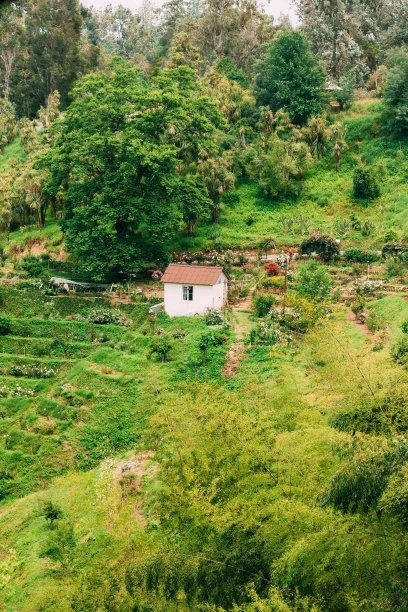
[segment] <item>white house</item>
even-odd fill
[[[171,316],[188,316],[198,314],[203,314],[209,309],[219,309],[226,305],[227,301],[228,281],[228,276],[222,267],[178,264],[170,264],[161,279],[164,284],[164,310]]]

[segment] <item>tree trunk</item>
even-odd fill
[[[195,231],[196,224],[197,222],[197,218],[195,218],[189,220],[187,225],[188,227],[188,234],[191,238],[194,235]]]

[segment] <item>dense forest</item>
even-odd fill
[[[158,8],[145,0],[136,12],[121,6],[85,7],[76,0],[25,0],[0,4],[0,609],[10,612],[173,612],[406,612],[408,608],[408,0],[295,0],[299,24],[293,27],[287,15],[275,20],[253,0],[169,0]],[[223,267],[228,278],[228,306],[199,315],[171,318],[157,308],[163,300],[162,275],[169,262]]]
[[[254,2],[206,2],[199,4],[172,0],[156,11],[146,3],[138,15],[120,6],[99,11],[82,7],[76,2],[43,1],[3,5],[1,13],[1,138],[1,147],[14,143],[14,152],[1,165],[1,222],[4,233],[35,223],[40,230],[48,216],[60,221],[66,245],[79,276],[99,280],[119,272],[128,273],[168,261],[170,248],[176,235],[193,237],[198,223],[218,223],[240,180],[251,177],[259,186],[260,194],[271,201],[299,198],[305,173],[329,151],[337,171],[346,144],[346,127],[336,120],[335,111],[349,108],[359,87],[385,98],[381,129],[400,138],[407,130],[406,94],[408,83],[406,8],[403,2],[334,4],[329,12],[325,3],[305,2],[297,5],[302,25],[294,31],[286,18],[276,25]]]

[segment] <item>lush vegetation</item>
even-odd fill
[[[0,6],[0,608],[6,611],[213,612],[403,612],[407,611],[408,433],[408,73],[407,0],[347,4],[296,0],[300,25],[294,30],[286,18],[275,22],[254,2],[169,0],[158,13],[145,1],[137,13],[123,7],[85,8],[76,0],[25,0]],[[160,279],[168,262],[223,265],[229,276],[229,307],[200,316],[173,318],[149,308],[163,300]],[[66,288],[60,278],[103,283]]]

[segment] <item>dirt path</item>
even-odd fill
[[[356,320],[355,317],[354,313],[349,309],[347,312],[347,321],[357,326],[361,333],[367,336],[371,336],[371,334],[367,327],[362,323],[361,322]]]
[[[244,336],[249,330],[250,325],[249,321],[245,316],[245,311],[252,309],[252,297],[255,290],[255,286],[249,290],[248,295],[243,299],[232,307],[234,322],[234,327],[236,335],[236,341],[231,346],[227,354],[227,360],[222,368],[222,372],[225,378],[229,379],[235,376],[245,355],[246,348],[243,340]]]

